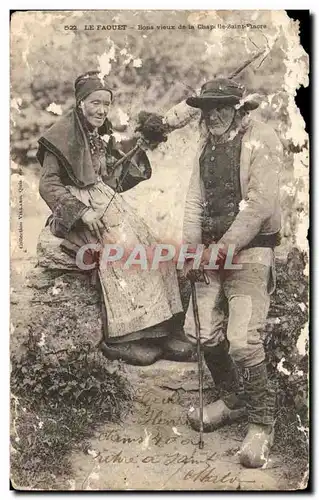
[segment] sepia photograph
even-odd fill
[[[309,226],[309,126],[298,106],[297,91],[309,88],[310,54],[302,43],[302,33],[311,29],[309,11],[261,10],[23,10],[10,12],[10,430],[10,488],[19,491],[302,491],[309,486]],[[291,12],[303,12],[302,21]]]

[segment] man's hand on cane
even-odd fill
[[[184,276],[193,282],[203,282],[205,281],[204,272],[204,267],[203,267],[206,262],[207,257],[205,253],[207,249],[205,249],[202,256],[200,265],[198,269],[193,269],[194,263],[194,258],[190,257],[191,258],[186,259],[183,270]],[[195,250],[194,248],[194,252],[195,254]]]
[[[210,261],[211,257],[211,248],[205,248],[202,254],[201,259],[200,265],[198,269],[193,269],[194,262],[194,258],[187,258],[184,267],[184,276],[193,281],[201,282],[205,281],[207,284],[207,274],[205,273],[206,269],[203,267],[208,265]],[[218,252],[214,264],[222,268],[226,258],[227,253],[227,249],[226,245],[222,244],[218,244]],[[195,248],[194,251],[195,254]]]

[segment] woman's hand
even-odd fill
[[[83,222],[88,228],[91,232],[94,232],[100,242],[102,239],[101,230],[106,229],[107,231],[107,228],[101,218],[101,215],[93,209],[92,208],[88,208],[84,213],[81,218]]]

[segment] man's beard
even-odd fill
[[[208,129],[212,136],[213,135],[221,136],[224,134],[228,131],[231,125],[231,122],[230,124],[223,126],[211,127],[213,126],[208,126]]]
[[[205,122],[207,123],[207,128],[211,135],[216,136],[221,136],[228,132],[232,127],[234,123],[235,119],[234,121],[235,116],[233,116],[231,120],[229,122],[225,123],[220,120],[220,124],[218,125],[213,126],[209,123]]]

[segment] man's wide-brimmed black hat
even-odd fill
[[[222,106],[234,106],[243,101],[242,105],[245,109],[250,110],[256,109],[260,104],[254,99],[249,99],[249,96],[245,96],[245,87],[242,85],[230,79],[221,78],[213,80],[207,82],[203,85],[199,96],[189,97],[185,102],[190,106],[202,109],[210,109]]]

